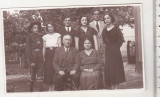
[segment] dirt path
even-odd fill
[[[7,75],[6,80],[12,80],[22,78],[29,78],[31,76],[29,75]]]

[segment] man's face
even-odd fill
[[[68,18],[65,18],[63,22],[66,27],[72,26],[71,25],[71,20],[68,16]]]
[[[100,11],[95,11],[94,10],[93,15],[95,21],[99,21],[100,17]]]
[[[72,40],[71,36],[67,35],[63,37],[63,42],[64,46],[68,48],[69,47],[70,47]]]

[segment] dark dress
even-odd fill
[[[106,87],[110,87],[111,85],[118,84],[124,82],[125,82],[125,76],[123,64],[122,57],[120,50],[120,48],[123,42],[124,42],[124,38],[121,31],[118,27],[118,26],[115,25],[110,31],[107,31],[106,27],[103,31],[102,36],[103,40],[106,45],[105,50],[105,62],[104,71],[105,83]]]
[[[46,48],[45,56],[45,60],[44,73],[44,83],[49,84],[53,84],[54,82],[55,71],[54,70],[52,65],[55,51],[56,47],[53,47],[52,50],[50,48]]]
[[[86,38],[90,39],[90,40],[92,44],[93,50],[95,46],[94,47],[94,42],[93,35],[96,35],[97,33],[95,29],[91,27],[88,26],[87,29],[86,33],[82,28],[79,28],[79,32],[76,33],[76,36],[79,37],[79,51],[83,51],[84,49],[84,41]]]
[[[80,68],[81,72],[80,81],[80,86],[81,86],[80,88],[84,90],[98,89],[102,88],[102,73],[101,69],[103,64],[103,61],[101,56],[99,52],[95,50],[93,50],[89,56],[84,52],[86,51],[82,51],[80,54],[81,63]],[[85,72],[84,69],[93,69],[93,72]]]

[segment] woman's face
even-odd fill
[[[87,50],[91,49],[91,42],[89,40],[85,40],[84,43],[84,48]]]
[[[112,20],[110,16],[109,15],[105,15],[104,18],[104,22],[108,25],[112,23]]]
[[[82,17],[81,20],[81,24],[82,26],[86,26],[87,24],[87,17]]]
[[[38,33],[39,31],[39,26],[38,25],[34,25],[32,28],[32,32],[34,33]]]
[[[49,33],[53,33],[54,31],[54,26],[51,24],[46,25],[48,26],[48,29]]]

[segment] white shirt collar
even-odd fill
[[[64,45],[64,49],[66,53],[67,49]],[[68,49],[70,49],[69,47]]]
[[[95,26],[97,23],[97,21],[94,20]],[[100,25],[100,21],[99,19],[98,24],[99,25]]]
[[[66,31],[68,31],[68,28],[69,28],[69,33],[71,30],[71,25],[70,27],[67,27],[65,26]]]
[[[112,26],[108,28],[109,27],[106,28],[108,32],[109,31],[112,29],[113,29],[114,25],[112,25]]]

